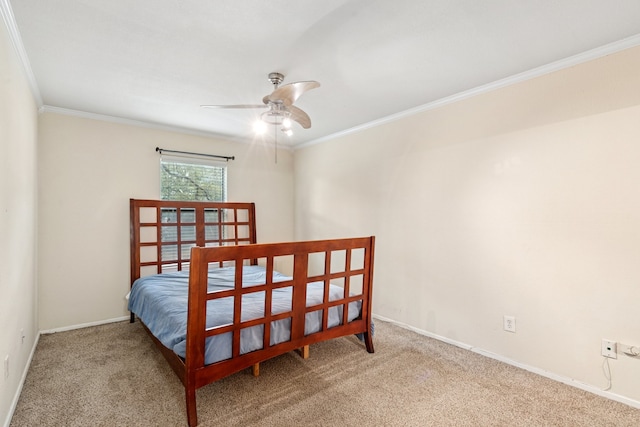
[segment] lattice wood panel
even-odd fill
[[[191,247],[197,247],[235,246],[256,243],[255,214],[255,205],[251,203],[219,202],[189,202],[130,199],[130,212],[132,224],[130,234],[132,262],[131,267],[131,284],[139,277],[159,273],[185,270],[189,268]]]

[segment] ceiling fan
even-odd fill
[[[202,107],[208,108],[231,109],[251,109],[255,108],[268,109],[259,116],[263,123],[279,126],[282,126],[281,130],[291,136],[291,122],[294,121],[305,129],[311,128],[311,120],[307,113],[292,104],[304,93],[312,89],[319,87],[320,83],[316,81],[302,81],[294,82],[279,86],[283,81],[285,76],[281,73],[273,72],[268,75],[269,80],[274,86],[273,92],[263,97],[263,104],[216,105],[202,105]]]

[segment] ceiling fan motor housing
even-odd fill
[[[268,78],[271,83],[277,87],[278,85],[282,83],[284,79],[284,75],[280,73],[276,72],[271,72],[273,73],[269,73]]]

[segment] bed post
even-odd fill
[[[198,423],[197,416],[196,397],[196,393],[195,386],[185,386],[186,404],[187,415],[187,419],[189,427],[196,427]]]
[[[257,243],[256,221],[255,203],[251,203],[248,212],[248,220],[250,225],[249,234],[250,243],[253,244]],[[250,261],[250,265],[258,265],[258,260],[255,258]]]
[[[137,207],[134,199],[130,199],[130,255],[131,259],[130,266],[130,289],[136,279],[140,277],[140,272],[139,268],[140,264],[140,254],[138,249],[139,239],[139,232],[140,215],[138,207]],[[130,311],[130,323],[135,323],[135,314]]]
[[[197,372],[204,367],[206,313],[208,274],[208,263],[203,258],[200,246],[191,248],[189,279],[188,304],[185,368],[184,381],[188,423],[190,427],[195,427],[197,423],[196,391],[198,387],[197,380]]]
[[[368,250],[369,252],[369,256],[364,258],[369,262],[365,267],[367,270],[367,278],[366,283],[367,289],[366,293],[368,297],[362,302],[367,304],[365,320],[367,326],[367,330],[363,335],[366,348],[368,353],[374,353],[374,349],[372,337],[372,297],[371,299],[372,291],[374,258],[375,236],[371,236]]]

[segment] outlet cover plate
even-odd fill
[[[516,321],[514,316],[503,315],[503,329],[506,331],[515,333],[516,331]]]
[[[601,350],[601,354],[602,356],[610,358],[617,359],[617,344],[616,342],[611,340],[603,339],[602,341]]]

